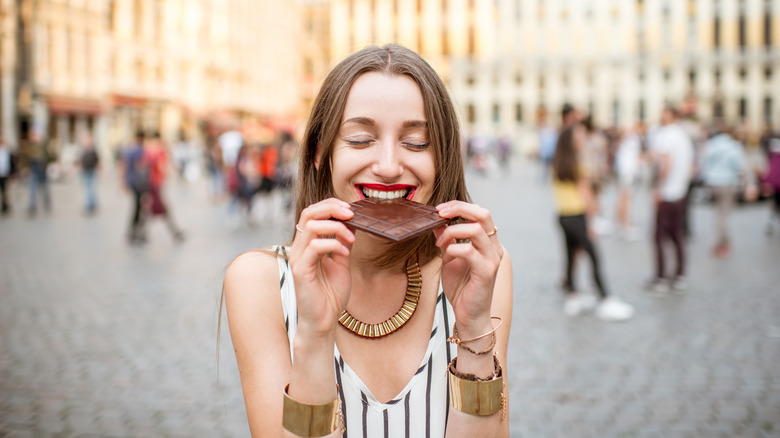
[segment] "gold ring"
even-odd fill
[[[304,230],[301,228],[299,224],[296,224],[295,226],[296,230],[300,232],[300,233],[304,233]]]
[[[489,238],[497,233],[497,227],[494,226],[492,230],[490,232],[486,232],[486,234]]]

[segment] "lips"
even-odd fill
[[[390,185],[376,184],[356,184],[355,187],[361,199],[369,198],[390,199],[400,198],[402,197],[411,200],[413,197],[416,190],[415,186],[404,184],[394,184]]]

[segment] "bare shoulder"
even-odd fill
[[[267,250],[253,250],[241,254],[232,261],[226,272],[223,285],[226,302],[229,306],[231,302],[239,304],[278,299],[279,295],[279,272],[277,255],[273,251]]]

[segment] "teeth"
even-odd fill
[[[408,190],[385,191],[363,188],[362,191],[365,196],[371,198],[388,199],[392,199],[401,198],[407,196]]]

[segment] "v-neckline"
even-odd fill
[[[402,400],[411,390],[420,374],[429,366],[431,357],[438,344],[443,341],[443,337],[439,337],[435,340],[432,339],[436,335],[441,324],[441,314],[438,310],[440,299],[446,300],[446,296],[443,296],[443,290],[439,281],[439,293],[434,304],[434,316],[427,348],[425,353],[417,370],[404,387],[399,393],[389,401],[385,403],[379,402],[372,392],[360,377],[349,365],[342,357],[335,342],[334,345],[334,353],[337,365],[341,367],[343,373],[349,375],[351,380],[357,383],[358,387],[365,396],[369,406],[379,411],[382,411]]]

